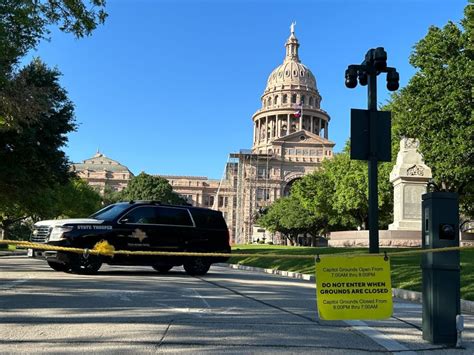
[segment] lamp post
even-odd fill
[[[399,89],[399,75],[395,68],[387,67],[387,52],[381,47],[367,51],[364,61],[359,65],[349,65],[345,73],[345,85],[349,88],[355,88],[358,80],[362,86],[368,85],[368,110],[352,110],[351,117],[351,159],[368,160],[369,214],[369,253],[379,253],[378,216],[378,175],[377,166],[378,161],[391,161],[390,113],[377,111],[377,76],[381,73],[387,73],[387,90],[392,91]]]

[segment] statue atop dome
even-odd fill
[[[293,36],[294,34],[295,28],[294,30],[296,23],[296,21],[293,21],[290,26],[290,32]]]

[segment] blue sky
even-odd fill
[[[291,22],[296,21],[296,35],[300,43],[300,60],[312,70],[323,99],[321,107],[330,114],[329,138],[336,143],[336,151],[340,151],[349,135],[350,107],[367,108],[367,88],[345,89],[344,72],[348,64],[359,64],[369,48],[384,46],[388,54],[388,65],[396,67],[400,73],[402,87],[415,72],[407,61],[415,43],[425,36],[430,25],[443,26],[449,20],[460,22],[467,1],[455,0],[344,1],[340,0],[234,1],[108,0],[107,9],[109,16],[104,26],[99,27],[91,37],[79,40],[53,29],[51,41],[44,41],[31,56],[38,56],[51,66],[57,66],[63,74],[62,81],[76,107],[77,131],[69,135],[69,142],[65,150],[71,161],[79,162],[92,156],[98,150],[129,167],[133,173],[206,176],[220,179],[229,153],[252,147],[252,115],[261,105],[260,101],[268,76],[274,68],[282,63]],[[378,102],[384,103],[388,97],[384,77],[379,79]]]

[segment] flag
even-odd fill
[[[294,106],[296,109],[297,107],[297,111],[292,114],[296,117],[294,118],[300,118],[302,114],[302,104],[297,105],[296,103]]]

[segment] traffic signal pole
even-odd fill
[[[368,187],[369,253],[379,253],[378,206],[378,161],[391,161],[391,153],[390,112],[377,112],[377,76],[381,73],[387,73],[387,89],[392,92],[399,88],[399,75],[395,68],[387,67],[387,54],[382,46],[367,51],[364,61],[359,65],[349,65],[345,75],[345,85],[349,88],[356,88],[358,80],[362,86],[368,85],[368,111],[351,109],[351,159],[364,160],[368,161]]]
[[[369,121],[369,149],[370,149],[368,165],[368,178],[369,230],[369,253],[379,253],[378,205],[378,170],[377,147],[377,116],[377,74],[375,68],[372,67],[368,72],[368,99]]]

